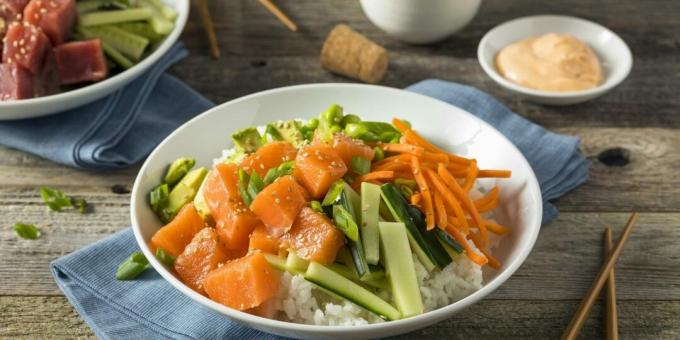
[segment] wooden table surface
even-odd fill
[[[432,46],[411,46],[392,40],[366,20],[357,1],[279,1],[280,5],[300,25],[300,33],[289,32],[254,0],[213,0],[210,4],[223,56],[213,61],[197,14],[193,12],[182,39],[192,54],[170,71],[218,104],[250,93],[292,84],[349,81],[321,70],[318,62],[320,47],[327,32],[336,24],[344,22],[386,47],[391,53],[391,64],[383,84],[400,88],[420,80],[435,77],[473,85],[494,95],[522,115],[557,132],[581,136],[583,152],[593,161],[589,182],[555,202],[560,211],[559,219],[542,228],[537,244],[525,263],[503,286],[486,299],[449,320],[405,337],[498,339],[503,338],[558,338],[598,270],[602,259],[602,228],[610,224],[618,233],[632,210],[643,213],[617,265],[620,333],[624,339],[680,338],[680,132],[680,2],[623,0],[589,1],[486,0],[474,21],[458,35]],[[48,267],[50,261],[129,226],[129,195],[112,192],[112,185],[130,187],[139,166],[120,171],[88,172],[66,168],[17,150],[0,147],[0,270],[0,338],[88,338],[95,337],[54,283]],[[476,60],[476,47],[483,34],[495,25],[517,17],[543,13],[566,14],[593,20],[617,32],[630,46],[636,60],[631,74],[621,86],[593,102],[569,107],[550,107],[529,103],[502,90],[485,75]],[[42,185],[56,187],[72,195],[84,197],[95,206],[95,213],[86,215],[50,213],[42,203],[37,188]],[[37,223],[44,232],[38,241],[17,240],[10,226],[17,221]],[[604,333],[602,307],[596,304],[580,338],[601,338]]]

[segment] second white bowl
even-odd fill
[[[619,84],[628,76],[633,64],[633,58],[630,50],[624,41],[612,31],[601,25],[582,19],[568,16],[546,15],[539,15],[520,18],[509,21],[495,27],[485,34],[478,45],[478,60],[483,69],[493,80],[506,89],[535,102],[554,105],[567,105],[579,103],[598,97],[607,92]],[[568,33],[587,43],[599,57],[603,67],[605,79],[603,83],[593,89],[571,92],[550,92],[526,88],[507,79],[500,74],[495,65],[495,59],[498,52],[507,45],[527,37],[543,35],[549,33]]]

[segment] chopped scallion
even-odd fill
[[[29,239],[33,240],[38,238],[41,234],[39,230],[35,225],[31,224],[19,223],[15,223],[13,227],[14,230],[17,235],[18,236],[25,239]]]

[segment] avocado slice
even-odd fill
[[[231,138],[234,143],[237,152],[248,153],[254,152],[261,147],[262,143],[262,137],[259,132],[255,127],[249,127],[244,129],[240,130],[233,134]]]
[[[196,209],[198,213],[208,224],[212,225],[214,221],[211,214],[210,210],[204,197],[203,192],[206,181],[204,179],[201,184],[194,198],[193,202]],[[209,171],[206,178],[210,173]]]
[[[278,121],[269,125],[277,132],[281,139],[281,140],[289,142],[295,146],[300,146],[304,142],[304,138],[302,132],[300,128],[300,123],[294,120],[287,121]]]
[[[180,157],[171,163],[168,169],[164,179],[164,183],[168,184],[168,186],[172,187],[178,182],[192,169],[196,162],[194,159],[184,157]]]
[[[182,179],[171,191],[168,197],[168,205],[164,210],[163,217],[167,217],[171,220],[179,211],[182,207],[193,200],[207,173],[206,169],[202,167],[189,171]]]

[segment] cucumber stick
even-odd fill
[[[149,40],[143,37],[126,31],[112,25],[102,25],[104,26],[82,27],[81,26],[80,31],[89,38],[100,38],[100,39],[126,56],[136,61],[140,59],[149,43]]]
[[[101,11],[91,12],[80,15],[80,25],[85,27],[96,26],[126,22],[145,20],[152,18],[152,10],[145,8],[132,8],[130,9],[119,10]]]
[[[106,42],[102,40],[102,48],[105,54],[115,63],[125,69],[128,69],[134,66],[134,62],[129,59],[122,54],[116,49]]]
[[[288,255],[286,262],[286,267],[288,271],[296,273],[304,273],[306,270],[310,262],[298,256],[294,252],[290,251]]]
[[[361,236],[367,263],[374,265],[378,264],[380,251],[379,244],[378,222],[379,220],[380,190],[379,186],[371,183],[363,182],[361,185]]]
[[[385,265],[386,265],[388,281],[391,287],[393,300],[403,317],[409,317],[422,314],[424,309],[416,275],[414,264],[408,239],[405,225],[403,223],[387,222],[379,222],[379,232],[383,248]]]
[[[287,269],[286,263],[286,259],[272,254],[266,253],[262,252],[264,253],[262,253],[269,264],[270,265],[275,268],[282,271],[286,271]]]
[[[155,32],[159,34],[166,35],[170,33],[174,27],[174,22],[165,17],[160,9],[156,7],[152,1],[148,0],[138,0],[138,3],[144,8],[148,9],[152,13],[148,19],[151,26]]]
[[[305,279],[322,287],[388,320],[396,320],[401,318],[401,313],[397,309],[368,290],[326,267],[315,262],[311,262],[308,267],[304,277]]]
[[[338,263],[330,263],[327,267],[332,270],[345,277],[363,286],[367,287],[371,287],[379,289],[388,289],[388,286],[384,277],[379,279],[371,280],[367,281],[363,281],[358,278],[354,269],[342,264]]]

